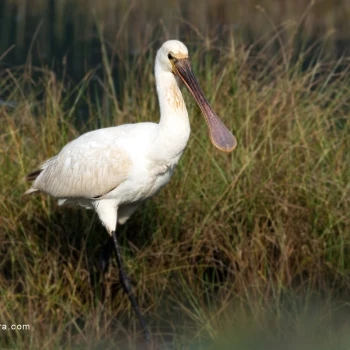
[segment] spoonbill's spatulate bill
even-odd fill
[[[230,152],[236,147],[237,143],[235,138],[229,130],[228,130],[215,113],[210,106],[203,93],[192,71],[188,58],[178,59],[174,58],[174,73],[179,76],[193,96],[201,109],[209,128],[210,138],[214,146],[223,151]]]
[[[129,124],[89,132],[68,143],[58,154],[45,162],[40,169],[28,175],[27,179],[35,182],[25,194],[40,191],[57,198],[60,204],[76,204],[95,210],[110,236],[109,244],[114,246],[120,273],[121,282],[137,315],[146,339],[151,339],[143,316],[132,291],[129,279],[124,270],[118,238],[116,232],[117,224],[124,224],[142,202],[156,193],[169,181],[188,141],[190,128],[187,110],[179,87],[177,77],[185,84],[197,102],[205,118],[212,143],[219,149],[226,152],[232,151],[236,145],[236,139],[220,120],[210,107],[191,69],[186,46],[178,41],[172,40],[164,43],[157,53],[155,64],[155,76],[160,108],[160,122]],[[106,267],[109,259],[109,255],[104,266]]]

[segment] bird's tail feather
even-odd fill
[[[40,170],[37,170],[33,172],[32,172],[25,176],[25,180],[28,181],[33,181],[39,176],[42,171],[42,169],[38,169]]]
[[[30,189],[26,191],[23,195],[24,196],[25,196],[38,191],[38,189],[32,188],[30,188]]]
[[[39,169],[26,175],[24,179],[27,181],[33,181],[39,176],[42,171],[42,169]],[[28,195],[34,192],[35,192],[39,191],[35,188],[32,187],[26,191],[23,195],[24,196]]]

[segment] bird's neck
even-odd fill
[[[170,72],[164,72],[159,65],[156,64],[155,71],[156,83],[160,107],[160,119],[156,141],[165,152],[177,154],[182,152],[186,145],[190,134],[190,127],[187,109],[177,81],[174,74]]]

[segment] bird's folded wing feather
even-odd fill
[[[47,161],[42,167],[42,171],[33,184],[32,190],[37,190],[45,192],[57,198],[98,198],[109,192],[126,180],[132,166],[132,162],[126,151],[121,147],[108,142],[104,143],[91,141],[86,144],[69,144],[56,156]]]

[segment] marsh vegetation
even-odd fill
[[[28,186],[23,179],[27,173],[55,154],[69,141],[88,130],[125,123],[158,120],[159,114],[153,74],[155,51],[164,40],[176,36],[189,46],[194,71],[214,109],[238,139],[237,149],[230,155],[221,154],[210,145],[200,111],[183,89],[191,118],[192,134],[186,151],[170,183],[155,198],[144,205],[120,231],[126,265],[154,336],[161,348],[218,348],[217,342],[230,349],[231,340],[238,348],[267,347],[294,339],[299,348],[322,345],[326,349],[345,348],[349,344],[350,232],[350,167],[349,106],[350,86],[347,42],[349,2],[320,2],[309,8],[297,0],[291,8],[284,8],[279,1],[263,2],[256,8],[253,1],[244,6],[224,1],[213,1],[210,5],[198,6],[198,2],[166,2],[168,7],[152,6],[152,2],[99,1],[94,8],[89,1],[6,1],[1,4],[0,115],[0,324],[29,324],[32,330],[1,332],[0,347],[17,349],[132,348],[139,337],[138,326],[127,299],[120,288],[116,265],[108,272],[106,301],[102,305],[90,283],[93,260],[106,238],[105,230],[91,213],[80,209],[58,207],[54,200],[43,195],[23,199],[22,195]],[[50,23],[48,10],[55,20]]]

